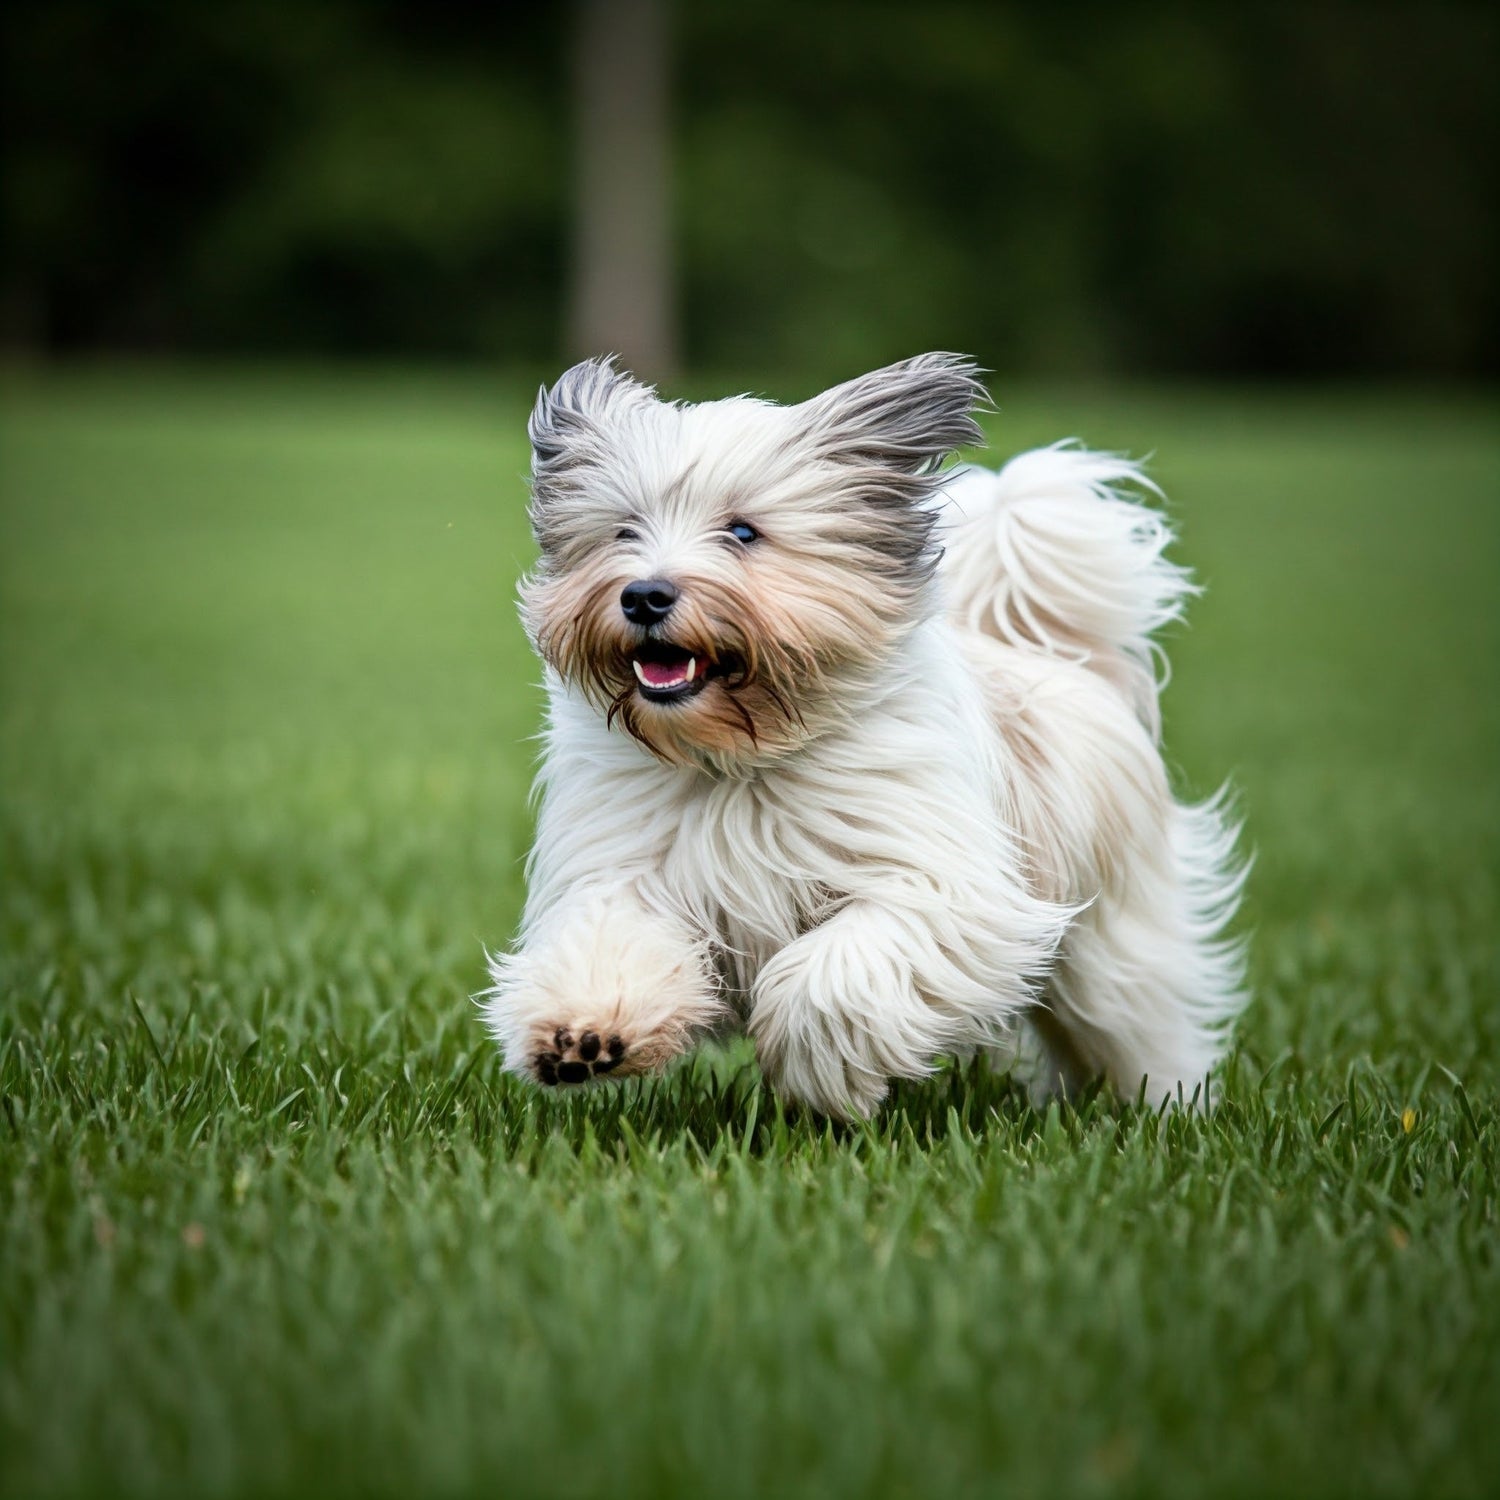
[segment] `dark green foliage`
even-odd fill
[[[762,0],[750,5],[672,4],[674,222],[687,362],[763,370],[815,368],[832,380],[928,347],[968,350],[990,367],[1051,371],[1494,372],[1498,200],[1492,190],[1500,23],[1484,4],[1326,0],[1294,5],[955,3],[908,5]],[[5,169],[0,195],[0,339],[25,349],[423,351],[557,362],[563,329],[573,199],[568,6],[458,8],[403,1],[269,5],[256,0],[17,0],[0,24]]]
[[[451,378],[122,373],[7,377],[0,465],[0,1490],[8,1494],[1147,1495],[1486,1493],[1500,1469],[1500,1327],[1497,695],[1500,452],[1489,407],[1461,399],[997,392],[991,435],[1005,450],[1072,431],[1099,444],[1150,449],[1209,592],[1174,645],[1168,735],[1187,787],[1235,775],[1259,855],[1250,907],[1256,997],[1214,1118],[1158,1117],[1102,1096],[1036,1115],[1004,1081],[970,1069],[904,1088],[872,1125],[839,1131],[781,1111],[741,1049],[702,1055],[665,1080],[552,1099],[501,1077],[467,998],[518,910],[535,674],[511,612],[511,581],[529,554],[520,487],[527,392]]]

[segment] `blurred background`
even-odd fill
[[[407,0],[11,0],[0,19],[0,1495],[239,1494],[984,1495],[1490,1494],[1500,1467],[1500,1304],[1494,1159],[1500,1124],[1500,447],[1494,170],[1500,7],[1460,3],[678,3],[630,0],[474,7]],[[755,390],[782,400],[924,348],[965,350],[994,372],[993,457],[1067,436],[1149,458],[1204,594],[1171,639],[1166,741],[1175,785],[1193,796],[1232,784],[1256,855],[1245,915],[1253,990],[1213,1122],[1067,1124],[954,1078],[905,1090],[874,1136],[841,1141],[774,1119],[742,1045],[658,1084],[549,1100],[504,1077],[471,1000],[520,913],[541,692],[513,595],[535,552],[525,513],[526,416],[537,385],[578,354],[613,350],[675,397]]]
[[[4,21],[5,172],[0,247],[0,341],[14,355],[114,352],[459,358],[547,368],[568,354],[612,348],[652,378],[700,369],[840,375],[930,346],[964,349],[995,370],[1061,375],[1488,377],[1496,371],[1495,9],[1466,3],[851,4],[773,0],[731,6],[604,0],[546,6],[447,7],[408,0],[313,0],[303,4],[17,0]]]

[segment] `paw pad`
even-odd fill
[[[598,1031],[586,1030],[577,1036],[568,1027],[557,1027],[553,1035],[551,1047],[540,1050],[534,1060],[534,1070],[539,1081],[548,1085],[581,1083],[609,1073],[617,1067],[625,1057],[627,1046],[620,1036],[612,1034],[602,1041]]]

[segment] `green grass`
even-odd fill
[[[509,600],[528,547],[522,515],[524,389],[475,377],[119,370],[8,374],[0,445],[0,945],[0,1490],[7,1494],[913,1495],[1481,1494],[1500,1473],[1500,987],[1498,980],[1500,453],[1492,404],[1475,396],[998,390],[997,447],[1061,436],[1150,451],[1209,592],[1175,645],[1169,746],[1186,789],[1235,777],[1258,854],[1249,907],[1256,995],[1214,1119],[1159,1117],[1101,1100],[1035,1115],[1000,1081],[951,1073],[909,1088],[869,1127],[837,1133],[782,1114],[741,1051],[703,1056],[665,1080],[554,1100],[501,1077],[468,999],[519,910],[535,679]]]

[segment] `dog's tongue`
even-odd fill
[[[692,657],[680,662],[669,664],[661,662],[640,661],[640,674],[648,686],[664,689],[674,687],[686,681]]]

